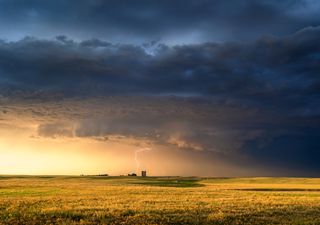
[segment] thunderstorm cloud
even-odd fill
[[[151,145],[164,146],[181,150],[215,154],[232,164],[250,164],[257,168],[292,169],[307,175],[317,174],[320,170],[318,159],[320,155],[320,35],[320,4],[316,1],[206,1],[138,1],[133,4],[129,1],[59,1],[51,2],[34,0],[28,1],[0,1],[0,127],[19,126],[19,119],[37,124],[35,138],[87,138],[104,142],[121,140],[130,138]]]

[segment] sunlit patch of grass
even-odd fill
[[[38,196],[53,195],[59,193],[60,190],[51,188],[52,189],[46,188],[47,189],[39,188],[0,188],[0,196],[10,197],[21,196]]]

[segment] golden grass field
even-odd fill
[[[132,224],[136,225],[141,224],[320,224],[320,179],[310,178],[218,178],[202,179],[198,178],[156,177],[152,178],[116,177],[79,177],[57,176],[0,176],[0,224]]]

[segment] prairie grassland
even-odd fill
[[[320,179],[310,178],[224,178],[215,179],[185,178],[166,178],[156,177],[152,178],[104,177],[24,176],[0,176],[0,224],[268,224],[320,224]]]

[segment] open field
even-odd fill
[[[320,224],[320,179],[302,178],[224,178],[209,179],[189,178],[160,178],[102,177],[32,176],[0,176],[0,224]]]

